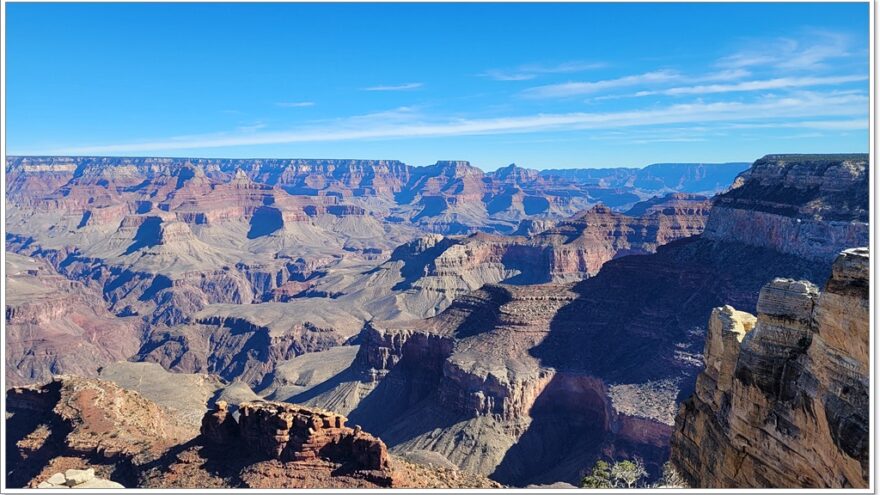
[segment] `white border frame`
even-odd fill
[[[870,230],[871,271],[870,286],[870,409],[870,462],[869,489],[699,489],[678,490],[660,489],[617,489],[613,490],[563,489],[556,490],[515,488],[503,489],[254,489],[156,489],[126,488],[125,493],[204,493],[208,492],[285,493],[462,493],[577,493],[581,494],[600,493],[646,493],[657,492],[674,493],[678,492],[731,494],[738,493],[875,493],[875,470],[877,462],[875,451],[877,432],[875,427],[876,371],[876,309],[877,294],[875,288],[876,258],[873,254],[875,250],[875,213],[877,209],[876,180],[877,171],[875,166],[876,140],[875,113],[877,109],[876,88],[876,46],[875,27],[877,8],[876,0],[846,2],[851,3],[863,3],[869,5],[869,66],[870,74],[869,97],[869,156],[870,210],[869,214]],[[4,275],[0,281],[0,302],[5,307],[6,282],[5,271],[5,243],[6,227],[5,204],[6,178],[6,51],[6,3],[12,3],[136,3],[131,0],[93,0],[86,2],[78,2],[74,0],[31,0],[24,2],[0,0],[0,34],[2,54],[0,59],[0,112],[0,152],[3,158],[3,168],[0,172],[0,196],[4,198],[3,214],[0,224],[4,241],[4,248],[0,255]],[[0,458],[3,468],[0,472],[0,493],[69,493],[67,489],[21,489],[7,488],[5,464],[6,436],[5,416],[0,423],[1,453]],[[604,2],[627,3],[838,3],[834,1],[810,0],[777,0],[770,2],[759,0],[717,0],[713,2],[696,2],[653,0],[604,0]],[[0,405],[5,413],[5,318],[0,325],[3,331],[0,335],[0,357],[2,357],[0,383],[3,392],[0,398]],[[248,3],[234,0],[189,0],[189,3]],[[372,3],[367,0],[326,0],[327,3]],[[483,0],[493,3],[531,3],[527,0]],[[590,0],[556,0],[562,3],[601,3]],[[297,3],[283,0],[262,0],[263,3]],[[174,0],[153,0],[153,3],[178,3]],[[398,0],[387,0],[391,3],[411,3]],[[425,0],[416,0],[412,3],[430,3]],[[99,492],[112,493],[113,489]]]

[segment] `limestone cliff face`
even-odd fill
[[[716,198],[711,215],[703,235],[706,239],[740,242],[755,246],[766,247],[785,253],[813,260],[832,261],[838,252],[848,247],[868,244],[868,155],[769,155],[755,162],[754,166],[739,177],[734,188]]]
[[[869,351],[869,256],[866,247],[841,252],[834,263],[831,276],[822,292],[809,282],[777,278],[762,289],[757,306],[758,318],[727,306],[713,310],[705,350],[706,369],[698,376],[695,394],[680,408],[671,444],[671,459],[695,487],[809,488],[868,487],[869,463]]]
[[[474,289],[485,283],[509,282],[519,284],[576,281],[595,275],[607,261],[624,255],[653,253],[660,246],[681,238],[700,235],[709,217],[710,202],[707,198],[696,195],[669,195],[663,198],[655,198],[655,205],[646,205],[637,216],[624,215],[601,205],[586,210],[564,221],[555,222],[543,231],[524,236],[505,236],[477,233],[465,238],[449,239],[434,251],[434,259],[424,263],[423,275],[429,277],[465,277],[475,281],[467,288]]]

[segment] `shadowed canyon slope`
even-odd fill
[[[43,411],[21,427],[12,445],[36,467],[16,474],[20,486],[79,464],[96,464],[98,476],[132,486],[353,487],[450,487],[576,483],[597,459],[641,457],[654,478],[672,452],[686,478],[698,486],[762,485],[762,481],[790,483],[759,466],[782,461],[754,453],[750,472],[707,471],[699,466],[713,458],[726,467],[738,434],[755,427],[754,418],[740,418],[741,424],[718,422],[732,399],[778,409],[792,401],[760,388],[761,372],[778,373],[770,352],[752,348],[751,377],[716,394],[702,369],[704,358],[714,364],[719,323],[713,309],[727,304],[758,317],[757,336],[766,315],[766,285],[778,277],[819,285],[841,269],[831,266],[839,251],[868,244],[868,161],[866,155],[767,155],[746,170],[740,165],[661,164],[638,170],[537,171],[511,166],[487,174],[465,162],[447,161],[420,168],[393,161],[20,157],[7,162],[7,282],[22,290],[7,302],[7,378],[12,385],[37,384],[11,392],[22,410]],[[104,408],[92,396],[136,397],[168,422],[154,440],[99,462],[98,445],[70,443],[80,421],[54,411],[58,393],[79,397],[84,412]],[[856,486],[860,472],[858,401],[838,398],[836,360],[819,360],[818,349],[804,348],[797,369],[803,382],[825,383],[811,400],[823,401],[830,441],[847,463],[844,482],[806,474],[794,484]],[[237,405],[261,400],[298,404],[260,410],[284,424],[286,440],[260,439],[242,419]],[[344,431],[334,419],[312,433],[292,425],[316,417],[299,406],[331,410],[359,427]],[[366,469],[345,464],[379,448],[362,434],[381,443],[391,461]],[[816,304],[851,294],[847,285],[830,283]],[[244,441],[241,458],[220,462],[217,452]],[[824,336],[823,348],[845,349],[845,337]],[[705,437],[718,443],[711,454],[692,447]],[[293,445],[304,455],[260,456]],[[805,431],[802,417],[774,416]],[[120,420],[109,419],[99,424],[111,436]],[[694,393],[683,424],[679,405]],[[361,452],[338,454],[340,444]],[[197,431],[205,412],[210,426]],[[77,353],[61,353],[75,342]]]

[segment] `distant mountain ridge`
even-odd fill
[[[727,162],[723,163],[658,163],[639,168],[618,167],[614,168],[552,169],[539,171],[540,176],[566,178],[588,182],[595,181],[595,185],[601,185],[607,187],[623,187],[628,186],[640,188],[662,190],[666,188],[677,191],[694,193],[703,192],[716,192],[726,189],[739,174],[749,168],[752,163],[746,162]]]
[[[432,165],[414,166],[398,160],[372,159],[225,159],[182,157],[106,157],[72,156],[9,156],[6,165],[6,171],[46,172],[83,174],[97,166],[114,167],[122,166],[133,167],[143,172],[162,172],[181,166],[201,167],[208,173],[231,173],[238,169],[244,170],[252,179],[271,184],[280,180],[275,174],[288,173],[339,177],[348,173],[358,174],[368,181],[379,176],[393,177],[402,184],[414,176],[448,175],[467,175],[505,182],[527,182],[542,178],[563,179],[590,185],[603,185],[607,187],[641,187],[647,189],[696,193],[715,192],[725,189],[738,174],[751,165],[747,162],[709,163],[658,163],[639,168],[617,167],[606,168],[530,169],[511,164],[488,173],[465,160],[441,160]]]
[[[278,209],[278,205],[299,203],[283,210],[286,220],[331,206],[337,210],[358,211],[391,224],[410,224],[423,231],[444,234],[466,234],[475,232],[512,233],[524,219],[562,219],[600,203],[620,213],[641,201],[671,193],[713,195],[727,189],[748,164],[659,164],[640,169],[588,169],[557,171],[537,171],[512,164],[489,173],[464,160],[442,160],[427,166],[413,166],[394,160],[296,159],[206,159],[202,158],[18,156],[7,158],[7,196],[14,206],[63,209],[92,218],[125,212],[143,213],[156,208],[170,212],[189,199],[185,221],[208,216],[192,206],[212,201],[229,204],[235,189],[241,197],[246,189],[262,189],[262,193],[248,193],[252,203],[245,213],[249,219],[259,194],[263,195],[264,206]]]

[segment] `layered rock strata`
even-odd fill
[[[459,297],[435,318],[410,322],[373,320],[358,337],[360,348],[352,365],[321,385],[291,396],[291,400],[338,409],[385,440],[393,453],[428,450],[442,455],[460,468],[492,476],[496,480],[519,486],[565,480],[574,483],[597,458],[642,457],[655,474],[667,457],[678,403],[693,392],[705,345],[707,314],[724,303],[754,313],[761,289],[774,275],[820,283],[833,270],[830,261],[799,256],[798,252],[749,239],[700,235],[672,241],[648,255],[617,257],[606,262],[595,275],[577,283],[561,285],[485,285],[479,290]],[[823,200],[825,210],[837,201],[845,215],[833,221],[860,223],[860,210],[849,208],[867,184],[866,163],[855,161],[857,182],[841,182],[841,190]],[[467,274],[470,261],[479,259],[476,247],[464,246],[446,273]],[[737,186],[744,197],[760,196],[767,184],[746,180]],[[790,157],[775,157],[774,161],[784,170],[806,167]],[[739,320],[739,332],[744,335],[753,322],[730,309],[730,318]],[[412,273],[431,273],[432,262],[413,261]],[[726,339],[710,339],[712,348],[731,350]],[[666,208],[657,202],[647,202],[640,213]],[[429,279],[414,277],[413,286]],[[801,203],[792,197],[792,209]]]
[[[390,466],[387,449],[381,441],[363,431],[359,427],[351,428],[344,426],[347,420],[344,416],[325,410],[278,402],[251,402],[239,404],[239,417],[237,422],[233,419],[226,402],[218,401],[213,411],[208,412],[203,419],[201,433],[206,440],[229,447],[241,446],[268,458],[283,461],[307,461],[320,458],[366,470],[387,470]]]
[[[681,406],[672,440],[671,460],[694,486],[752,488],[863,488],[868,486],[869,463],[869,258],[867,248],[845,250],[834,262],[832,274],[821,293],[811,282],[777,278],[762,289],[757,306],[757,318],[727,306],[714,310],[710,319],[705,353],[706,369],[698,376],[695,394]]]
[[[84,376],[95,376],[100,366],[128,358],[137,351],[144,326],[134,318],[120,318],[107,311],[100,293],[80,282],[66,279],[44,261],[7,252],[5,266],[6,290],[5,325],[6,338],[5,359],[7,384],[21,385],[49,380],[54,373],[72,373]]]
[[[556,329],[555,317],[578,297],[570,285],[544,285],[532,286],[487,285],[457,300],[437,317],[405,322],[374,322],[367,325],[359,337],[360,348],[350,367],[327,381],[327,386],[301,392],[289,399],[339,409],[371,431],[381,434],[397,455],[426,451],[435,452],[466,471],[490,475],[498,481],[523,486],[531,482],[576,481],[579,470],[598,454],[625,455],[636,450],[658,467],[671,427],[675,393],[651,386],[618,388],[586,370],[544,366],[533,352]],[[558,443],[565,432],[578,438],[564,447]]]
[[[766,247],[782,252],[813,260],[831,262],[840,251],[849,247],[867,245],[869,233],[868,224],[868,155],[768,155],[759,160],[738,178],[734,188],[715,198],[712,215],[703,236],[708,239],[742,242],[751,245]]]

